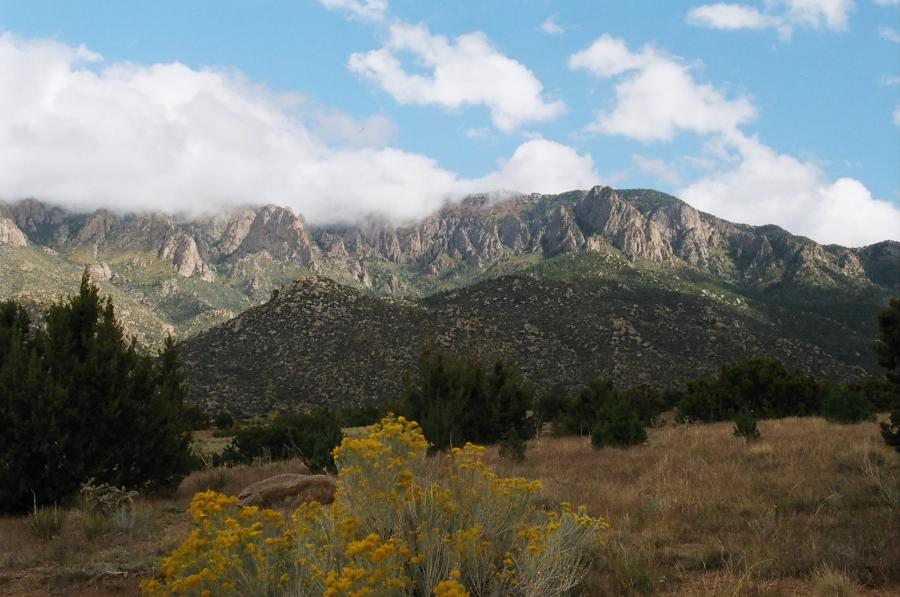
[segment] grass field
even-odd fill
[[[887,450],[874,423],[845,426],[829,424],[820,419],[786,419],[760,422],[761,441],[748,445],[732,436],[730,424],[666,427],[651,431],[648,445],[634,448],[593,450],[586,438],[543,438],[530,442],[526,461],[518,464],[498,459],[496,450],[488,450],[488,458],[501,474],[538,478],[545,484],[541,499],[549,504],[564,501],[586,504],[592,514],[605,516],[612,525],[585,591],[590,595],[900,595],[900,454]],[[29,531],[23,518],[0,519],[0,595],[136,595],[139,581],[156,572],[160,558],[183,540],[189,529],[186,507],[192,493],[209,487],[232,495],[253,481],[298,468],[295,462],[194,473],[171,499],[138,502],[133,529],[94,528],[89,517],[76,508],[68,510],[61,534],[44,544]]]

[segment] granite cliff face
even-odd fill
[[[14,221],[8,218],[0,218],[0,243],[14,247],[23,247],[27,245],[26,238],[24,234],[16,225]]]
[[[754,288],[787,281],[830,286],[851,283],[884,282],[879,262],[897,256],[896,243],[881,243],[863,249],[823,246],[773,226],[755,227],[733,224],[701,212],[668,195],[646,190],[617,191],[604,186],[560,195],[528,195],[493,202],[484,196],[473,196],[420,221],[401,226],[373,219],[354,226],[310,226],[288,208],[269,206],[242,209],[212,218],[185,221],[161,214],[119,215],[103,210],[87,215],[71,214],[32,200],[0,206],[0,231],[6,243],[20,245],[26,238],[57,251],[88,249],[96,254],[145,252],[168,264],[176,275],[213,281],[217,275],[230,275],[235,262],[264,252],[270,259],[327,275],[386,294],[420,294],[441,286],[441,281],[481,270],[510,259],[529,255],[548,258],[563,254],[594,251],[609,244],[628,257],[665,264],[680,261],[728,281]]]

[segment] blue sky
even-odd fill
[[[896,0],[776,0],[710,4],[699,1],[622,0],[617,2],[528,0],[517,2],[346,0],[135,2],[0,0],[0,151],[8,172],[0,175],[0,200],[35,196],[71,207],[202,211],[266,200],[291,205],[313,221],[351,220],[374,212],[401,219],[422,216],[446,198],[476,191],[558,192],[602,182],[620,187],[651,187],[677,194],[698,207],[731,220],[757,224],[773,222],[822,242],[859,245],[900,235],[900,5]]]

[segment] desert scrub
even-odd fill
[[[26,520],[27,527],[31,533],[41,541],[45,542],[49,541],[61,533],[65,520],[66,512],[56,505],[38,508],[35,504],[35,508]]]
[[[141,586],[145,595],[194,595],[391,596],[436,595],[449,597],[468,595],[533,597],[564,594],[581,583],[607,523],[565,503],[558,511],[536,508],[533,498],[541,483],[519,478],[500,478],[483,463],[483,448],[469,444],[448,454],[442,475],[426,475],[425,458],[428,445],[417,423],[389,416],[356,437],[346,437],[333,453],[340,479],[334,503],[326,507],[314,502],[300,506],[287,521],[274,511],[239,507],[236,499],[208,491],[195,495],[190,510],[196,526],[187,541],[163,561],[161,578],[147,581]]]
[[[105,518],[112,522],[116,529],[123,532],[130,531],[134,528],[137,518],[133,499],[139,495],[138,491],[129,490],[106,483],[95,485],[93,477],[81,486],[80,492],[85,510],[89,517],[95,517]],[[93,524],[89,523],[85,530],[86,534],[91,534],[98,530],[90,528]]]

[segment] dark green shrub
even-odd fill
[[[894,405],[888,420],[880,423],[881,433],[887,445],[892,447],[900,453],[900,399],[894,401]]]
[[[845,386],[848,390],[861,392],[877,412],[886,412],[891,410],[894,400],[900,398],[900,385],[892,383],[884,377],[880,378],[870,377],[865,379],[848,382]]]
[[[900,298],[892,298],[886,308],[878,312],[877,316],[880,336],[874,347],[880,365],[886,369],[886,378],[893,383],[900,385]]]
[[[735,437],[743,439],[748,442],[756,441],[760,439],[761,435],[758,429],[757,419],[753,412],[748,410],[744,410],[737,415],[734,422],[733,433]]]
[[[618,400],[618,395],[611,381],[599,378],[591,381],[588,385],[581,389],[574,399],[570,401],[562,419],[562,427],[565,433],[577,435],[591,435],[601,410],[605,409],[611,403]]]
[[[875,410],[862,391],[839,386],[831,386],[826,389],[822,407],[822,416],[828,421],[847,424],[875,420]]]
[[[387,405],[371,405],[348,407],[341,410],[338,415],[338,421],[342,427],[362,427],[371,425],[379,421],[390,412],[397,412],[399,409],[398,405]]]
[[[434,347],[426,346],[422,351],[416,376],[406,380],[401,413],[420,424],[426,437],[435,449],[444,449],[470,442],[486,444],[500,441],[512,427],[524,440],[534,435],[533,422],[529,414],[533,399],[533,387],[515,368],[498,359],[490,368],[477,361],[456,357]]]
[[[641,420],[638,408],[620,397],[604,403],[597,413],[591,434],[591,442],[594,447],[599,448],[608,446],[625,447],[644,443],[647,439],[646,426]]]
[[[662,413],[667,409],[667,405],[664,399],[664,395],[657,386],[650,384],[640,384],[631,387],[621,392],[621,398],[632,405],[636,410],[639,418],[646,427],[656,427],[660,425]]]
[[[199,430],[208,429],[210,425],[210,419],[198,405],[189,405],[184,407],[184,418],[187,426],[193,430]]]
[[[300,458],[313,470],[329,469],[334,471],[334,463],[331,452],[340,442],[342,438],[341,428],[336,418],[329,411],[320,410],[307,413],[279,414],[269,422],[251,424],[240,428],[222,454],[225,464],[250,463],[263,455],[276,460],[295,458]]]
[[[815,379],[800,372],[786,370],[782,363],[773,358],[751,358],[723,365],[716,377],[701,378],[688,383],[677,407],[677,421],[723,421],[732,419],[743,410],[753,410],[759,418],[775,418],[791,416],[808,416],[820,414],[822,405],[822,389]]]
[[[140,350],[135,340],[128,341],[116,319],[112,300],[100,298],[98,289],[85,274],[78,294],[49,306],[44,327],[32,327],[24,311],[14,303],[5,303],[0,308],[0,512],[23,512],[31,508],[33,501],[45,504],[61,502],[75,495],[83,482],[88,479],[147,492],[173,489],[191,469],[190,432],[184,412],[183,378],[174,341],[169,337],[156,359]]]
[[[881,433],[886,443],[900,452],[900,298],[892,298],[887,307],[878,313],[879,332],[880,336],[875,345],[875,349],[880,365],[887,369],[886,377],[893,385],[895,390],[891,402],[891,413],[889,419],[881,424]]]
[[[566,411],[568,407],[568,400],[562,392],[558,391],[551,391],[539,397],[536,406],[536,412],[538,419],[542,422],[546,422],[550,423],[559,421]]]
[[[527,448],[527,443],[519,434],[513,426],[500,443],[499,448],[499,453],[500,457],[509,459],[518,462],[524,462]]]
[[[214,422],[215,426],[220,430],[229,430],[233,428],[235,424],[234,418],[232,414],[226,411],[222,411],[215,415]]]

